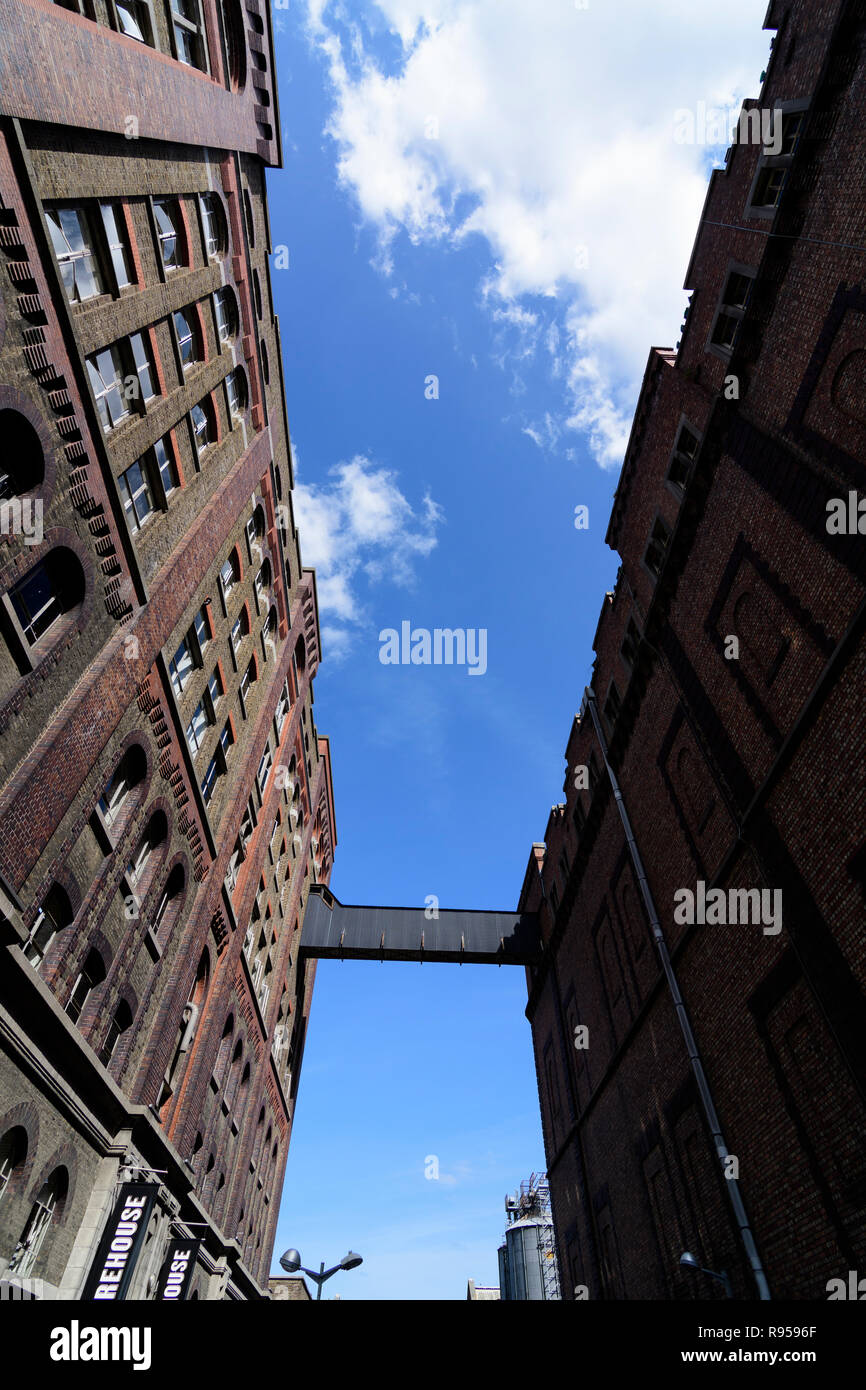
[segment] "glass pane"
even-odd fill
[[[84,222],[83,214],[74,209],[59,209],[59,216],[61,227],[71,253],[80,253],[87,249],[87,244],[85,239]]]
[[[146,41],[133,8],[132,4],[125,4],[120,0],[115,0],[118,19],[122,32],[142,42]]]

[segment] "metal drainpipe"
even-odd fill
[[[723,1167],[729,1154],[703,1065],[663,934],[655,904],[618,782],[608,759],[608,750],[598,713],[594,692],[588,686],[585,691],[584,708],[588,707],[624,831],[629,851],[649,918],[653,934],[697,1085],[703,1109],[719,1159]],[[756,1245],[737,1180],[723,1176],[744,1249],[762,1301],[770,1300],[771,1296],[767,1280]]]

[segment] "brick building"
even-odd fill
[[[544,964],[529,971],[529,1003],[564,1298],[672,1299],[725,1297],[721,1285],[679,1265],[683,1251],[732,1278],[735,1297],[826,1298],[828,1281],[866,1267],[866,791],[863,702],[866,676],[866,252],[864,60],[865,7],[861,0],[772,0],[765,23],[776,35],[759,99],[745,104],[741,132],[758,127],[750,112],[781,112],[776,152],[741,136],[712,177],[686,281],[691,301],[678,350],[651,350],[606,538],[622,559],[614,590],[605,596],[595,639],[592,683],[567,740],[565,794],[530,857],[520,907],[542,912]]]
[[[265,170],[282,162],[269,7],[258,0],[0,0],[0,1000],[0,1277],[35,1282],[37,1297],[164,1297],[167,1261],[183,1245],[194,1251],[186,1297],[264,1297],[316,963],[298,967],[297,943],[310,883],[328,881],[336,840],[328,744],[315,730],[311,683],[320,656],[314,573],[302,569],[291,504],[292,475],[279,331],[271,300]],[[130,1226],[123,1259],[104,1259],[117,1219]]]

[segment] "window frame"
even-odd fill
[[[705,350],[725,362],[730,361],[739,340],[742,324],[751,303],[753,289],[752,285],[743,305],[729,303],[725,297],[732,277],[737,274],[753,282],[757,276],[757,269],[735,260],[728,260],[708,336]],[[736,321],[736,327],[729,346],[715,340],[719,321],[723,316]]]

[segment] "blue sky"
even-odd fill
[[[381,0],[347,5],[310,0],[274,10],[285,169],[268,177],[273,244],[288,247],[288,269],[271,269],[281,329],[303,561],[316,566],[325,659],[316,679],[316,725],[331,738],[339,842],[331,887],[342,901],[421,906],[434,893],[443,907],[514,908],[532,841],[542,839],[550,807],[562,799],[565,741],[591,671],[593,631],[618,562],[603,540],[638,387],[650,345],[676,345],[685,297],[681,287],[711,168],[726,148],[698,143],[700,108],[736,111],[743,96],[757,94],[770,40],[761,30],[766,0],[592,1],[586,10],[562,0]],[[275,1253],[295,1244],[308,1264],[335,1263],[351,1245],[366,1263],[326,1285],[329,1296],[376,1299],[465,1297],[467,1279],[496,1284],[504,1195],[544,1162],[522,969],[320,963]],[[465,665],[382,665],[379,634],[407,620],[416,628],[486,629],[487,671],[473,677]],[[683,111],[695,113],[696,141],[680,138]],[[576,506],[589,507],[589,529],[574,529]],[[427,1156],[439,1158],[439,1181],[424,1178]]]

